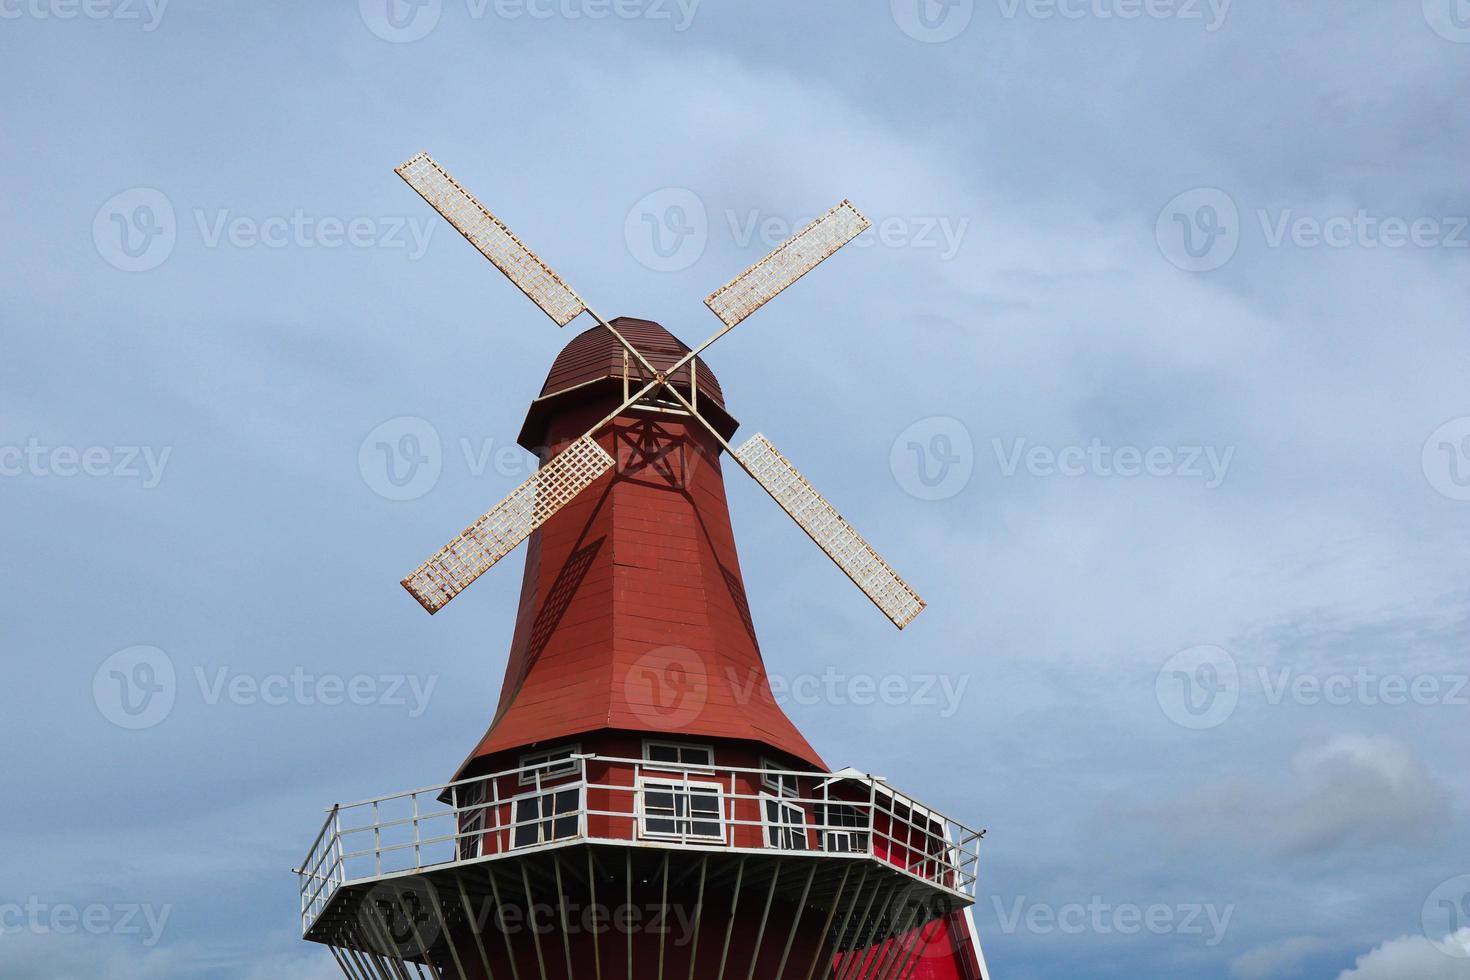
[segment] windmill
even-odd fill
[[[697,379],[688,397],[669,380],[730,331],[869,227],[869,221],[845,199],[704,300],[723,326],[669,368],[657,370],[626,336],[601,316],[513,232],[425,152],[397,167],[396,172],[561,328],[586,312],[653,378],[403,580],[402,585],[433,615],[527,538],[533,531],[615,465],[613,458],[596,443],[594,434],[659,387],[712,434],[720,446],[753,478],[900,630],[910,624],[926,606],[924,601],[764,435],[757,433],[737,449],[730,446],[718,428],[697,409]]]
[[[722,326],[694,349],[654,322],[625,317],[605,320],[439,165],[421,153],[396,171],[560,327],[589,312],[597,324],[571,340],[555,360],[517,441],[541,457],[537,472],[402,582],[426,610],[435,613],[522,542],[528,542],[522,591],[498,706],[488,730],[447,783],[332,807],[298,872],[304,938],[328,946],[344,974],[354,980],[989,980],[972,916],[983,835],[864,771],[829,767],[776,702],[747,604],[719,460],[726,455],[752,476],[900,629],[921,612],[924,602],[762,435],[731,447],[735,428],[717,379],[699,354],[865,229],[868,221],[845,200],[706,300]]]

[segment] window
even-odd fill
[[[724,840],[723,793],[720,784],[655,781],[645,780],[640,783],[642,806],[642,830],[644,835],[651,836]]]
[[[581,788],[574,788],[520,797],[515,802],[512,847],[519,848],[576,837],[579,831]]]
[[[485,798],[485,781],[479,781],[472,784],[459,786],[454,790],[456,808],[460,811],[458,817],[459,836],[457,841],[459,860],[469,860],[480,856],[486,817]]]
[[[817,822],[823,826],[823,850],[832,853],[866,853],[869,845],[868,822],[863,811],[854,806],[841,804],[828,804],[817,808]]]
[[[682,766],[711,766],[713,762],[713,752],[710,746],[648,741],[643,748],[646,761],[672,764]]]
[[[523,785],[536,785],[539,779],[543,781],[575,774],[579,771],[577,761],[571,757],[579,751],[580,746],[572,745],[524,755],[520,759],[521,772],[518,781]]]
[[[804,807],[780,798],[763,795],[767,841],[767,846],[790,850],[807,850],[806,817]]]
[[[769,760],[762,759],[762,785],[777,796],[794,797],[799,796],[798,785],[799,776],[791,773],[781,772],[782,768]]]

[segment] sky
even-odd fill
[[[813,216],[849,197],[875,227],[709,351],[743,433],[767,433],[931,604],[899,634],[747,479],[727,483],[752,612],[784,708],[830,762],[888,776],[904,790],[987,831],[975,917],[997,978],[1470,979],[1470,579],[1470,194],[1467,189],[1470,5],[1463,0],[894,0],[890,3],[657,0],[0,0],[0,296],[0,554],[6,806],[0,808],[0,974],[8,978],[328,978],[327,951],[301,942],[294,868],[331,804],[444,781],[486,725],[497,695],[520,583],[518,553],[432,620],[398,587],[399,578],[531,472],[514,436],[567,332],[558,330],[396,178],[391,168],[428,149],[605,314],[652,318],[694,343],[717,325],[699,301]]]

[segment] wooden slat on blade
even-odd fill
[[[924,601],[763,435],[758,433],[734,452],[735,458],[871,600],[901,629],[913,621],[926,606]]]
[[[429,156],[422,152],[394,170],[555,322],[563,327],[587,309],[585,303],[555,272],[472,195]]]
[[[844,200],[705,300],[706,305],[729,327],[733,327],[795,282],[870,226],[869,220]]]
[[[437,612],[594,481],[613,467],[614,459],[590,436],[584,436],[563,450],[502,501],[401,582],[430,614]]]

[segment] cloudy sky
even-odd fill
[[[813,215],[849,196],[876,227],[709,354],[745,432],[765,431],[925,594],[931,609],[899,635],[747,480],[728,485],[754,617],[788,711],[829,761],[887,775],[908,791],[989,830],[976,915],[996,977],[1462,980],[1470,976],[1470,665],[1470,243],[1465,92],[1470,81],[1470,5],[1461,0],[873,0],[869,3],[687,0],[260,0],[1,0],[0,489],[6,804],[0,811],[0,975],[21,978],[321,978],[332,961],[299,940],[293,868],[329,804],[444,780],[489,720],[513,623],[519,556],[431,621],[396,584],[403,573],[527,475],[527,457],[509,448],[550,361],[566,339],[391,173],[427,148],[605,312],[655,318],[691,342],[713,329],[700,299]],[[321,680],[359,684],[360,698],[323,697]],[[893,679],[885,699],[863,697],[863,679]]]

